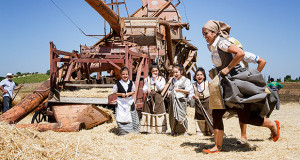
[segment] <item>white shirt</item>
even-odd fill
[[[213,43],[214,44],[208,44],[208,48],[211,53],[211,57],[213,64],[217,67],[221,66],[222,65],[222,61],[220,57],[218,52],[218,48],[225,52],[228,52],[228,49],[229,47],[232,43],[225,39],[219,42],[219,45],[217,46],[219,39],[220,41],[220,36],[218,36]]]
[[[158,90],[160,91],[164,89],[165,85],[165,83],[166,83],[164,78],[159,76],[158,78],[160,79],[158,82],[158,79],[155,80],[155,82],[151,76],[150,81],[151,81],[150,84],[152,85],[156,84],[155,85],[157,89]],[[150,77],[144,79],[144,81],[143,92],[146,93],[148,89],[148,82],[149,78]]]
[[[245,52],[244,51],[245,55],[243,59],[243,60],[248,63],[258,63],[259,58],[260,57],[250,52]]]
[[[116,119],[117,122],[127,123],[132,122],[132,118],[130,110],[131,108],[131,106],[134,102],[133,96],[129,96],[131,97],[121,98],[123,97],[117,97],[116,117]],[[122,79],[118,82],[120,82],[125,91],[127,91],[130,83],[130,81],[124,82]],[[118,88],[116,84],[113,87],[113,93],[118,93]],[[135,91],[135,84],[133,83],[132,87],[131,92]]]
[[[259,58],[259,56],[257,56],[254,54],[249,52],[245,52],[245,57],[244,55],[243,61],[249,63],[257,63]],[[231,38],[230,36],[229,41],[235,45],[236,46],[242,49],[243,49],[243,47],[241,43],[236,39],[232,37]]]
[[[198,92],[203,92],[205,88],[204,82],[206,81],[204,81],[200,84],[199,85],[197,81],[196,85],[197,83],[197,88]]]
[[[8,93],[4,93],[4,92],[2,93],[3,97],[6,96],[11,97],[9,98],[13,98],[13,91],[16,87],[15,83],[14,82],[9,80],[7,78],[5,79],[0,82],[0,86],[2,86],[4,90],[8,91]]]
[[[186,79],[184,84],[185,88],[184,90],[188,92],[189,92],[188,98],[191,100],[193,95],[194,95],[194,90],[190,80],[187,78],[183,76],[178,80],[175,78],[172,79],[173,82],[172,82],[170,86],[170,90],[172,90],[176,88],[177,90],[178,88],[178,86],[183,83],[184,79]],[[176,95],[178,98],[185,97],[185,94],[181,92],[176,92]]]

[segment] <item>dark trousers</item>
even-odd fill
[[[12,105],[12,99],[10,97],[6,96],[4,96],[3,99],[3,103],[4,107],[3,112],[4,113],[10,109]]]
[[[239,119],[240,122],[245,124],[249,124],[257,126],[262,126],[264,119],[263,117],[259,116],[259,113],[252,111],[251,110],[251,105],[249,104],[245,104],[243,109],[236,109]],[[213,121],[213,128],[216,129],[220,130],[224,130],[223,120],[222,118],[225,113],[228,110],[224,109],[215,109],[212,111]]]

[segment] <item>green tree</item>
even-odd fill
[[[277,81],[278,82],[282,82],[281,79],[282,78],[277,78],[276,82]]]
[[[46,74],[49,75],[50,75],[50,70],[47,70]]]
[[[286,75],[284,79],[284,82],[291,82],[292,81],[291,76],[292,75]]]
[[[23,74],[21,72],[17,72],[16,75],[21,76]]]

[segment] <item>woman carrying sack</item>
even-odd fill
[[[269,111],[268,96],[265,92],[266,84],[261,73],[255,69],[243,69],[239,63],[243,58],[245,54],[243,50],[239,48],[227,40],[228,39],[231,27],[223,22],[210,20],[203,26],[202,30],[203,36],[206,40],[208,44],[208,48],[211,53],[212,61],[220,73],[218,78],[220,78],[220,89],[225,106],[225,109],[214,109],[212,113],[213,119],[215,145],[212,149],[202,150],[206,153],[214,153],[222,151],[222,147],[224,131],[224,127],[222,118],[227,109],[236,109],[238,113],[239,119],[242,123],[265,127],[269,128],[273,136],[273,142],[277,141],[280,135],[279,128],[279,121],[274,122],[265,117]]]

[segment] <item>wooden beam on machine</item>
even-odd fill
[[[145,58],[143,58],[138,68],[136,79],[135,83],[136,93],[134,95],[134,99],[136,102],[137,93],[140,80],[142,70],[142,66],[144,65]]]

